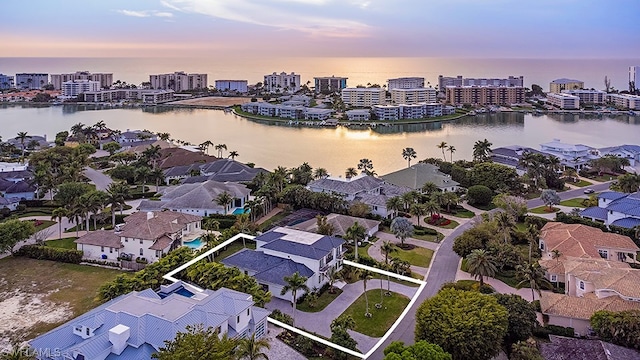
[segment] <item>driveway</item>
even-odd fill
[[[110,177],[90,167],[85,167],[84,171],[84,175],[92,181],[96,186],[96,190],[105,191],[108,187],[113,181]]]
[[[607,182],[603,183],[596,184],[586,187],[557,193],[562,201],[582,196],[584,196],[584,190],[588,188],[592,189],[596,192],[599,192],[608,190],[611,182]],[[543,201],[539,198],[535,198],[537,199],[527,200],[527,208],[535,208],[544,205]]]

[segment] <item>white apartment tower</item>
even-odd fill
[[[388,79],[388,83],[387,90],[391,91],[393,89],[409,89],[424,88],[425,79],[420,77],[404,77],[400,78]]]
[[[10,89],[14,87],[14,77],[8,75],[0,74],[0,90],[6,90]]]
[[[51,79],[51,83],[56,90],[61,90],[63,83],[68,81],[85,80],[96,81],[100,83],[100,88],[107,89],[105,88],[110,88],[113,83],[113,73],[91,73],[88,71],[76,71],[75,73],[53,74],[50,75]]]
[[[638,82],[639,79],[640,81],[640,66],[630,66],[629,69],[629,90],[631,91],[635,91],[639,89],[640,88]]]
[[[264,88],[267,92],[276,93],[290,93],[297,92],[300,88],[301,84],[300,79],[300,75],[293,72],[290,74],[283,72],[279,74],[275,73],[268,75],[264,75],[264,80],[263,84]]]
[[[66,97],[74,97],[80,94],[88,92],[95,92],[100,90],[100,82],[96,81],[84,80],[79,80],[77,81],[67,81],[62,84],[62,95]]]
[[[18,89],[27,89],[31,90],[35,89],[39,89],[48,84],[48,74],[44,73],[20,73],[16,74],[15,85]]]
[[[207,78],[207,74],[187,74],[181,71],[168,74],[150,75],[151,88],[156,89],[173,90],[176,92],[200,89],[205,89],[208,87]]]
[[[413,88],[409,89],[395,88],[391,90],[391,101],[395,104],[405,104],[428,103],[434,103],[437,101],[437,97],[436,90],[432,88]]]
[[[386,101],[386,91],[381,88],[374,87],[370,88],[347,88],[343,89],[341,94],[342,100],[345,105],[349,105],[353,107],[370,107],[374,105],[384,104]]]

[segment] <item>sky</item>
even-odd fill
[[[253,56],[267,55],[347,57],[361,56],[402,57],[561,58],[640,58],[640,0],[305,0],[28,0],[1,0],[0,7],[3,19],[0,23],[0,57],[192,57],[222,56],[226,54]]]

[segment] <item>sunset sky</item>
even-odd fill
[[[342,56],[424,56],[447,57],[581,58],[640,58],[640,0],[632,0],[363,0],[112,0],[108,1],[66,0],[2,0],[0,7],[3,15],[0,24],[0,57],[53,57],[158,56],[162,57],[211,56],[227,53],[237,55]]]

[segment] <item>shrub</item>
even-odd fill
[[[293,325],[293,318],[289,315],[282,312],[278,309],[276,309],[271,313],[270,317],[276,320],[284,323],[289,325]]]
[[[82,260],[83,252],[78,250],[65,249],[59,248],[36,245],[24,245],[16,252],[15,256],[22,256],[42,260],[48,260],[68,263],[79,264]]]
[[[535,216],[530,216],[528,215],[524,217],[524,221],[527,225],[531,224],[535,225],[537,229],[542,229],[546,223],[550,221],[550,220],[541,217]]]
[[[488,205],[491,201],[493,196],[493,191],[489,188],[483,185],[475,185],[468,188],[467,197],[469,204],[474,205],[479,205],[484,206]]]
[[[573,327],[565,327],[554,325],[545,325],[545,328],[548,330],[549,334],[567,337],[574,337],[575,335],[575,331]]]
[[[82,262],[84,263],[91,264],[114,267],[120,268],[121,264],[118,262],[104,260],[84,259]]]

